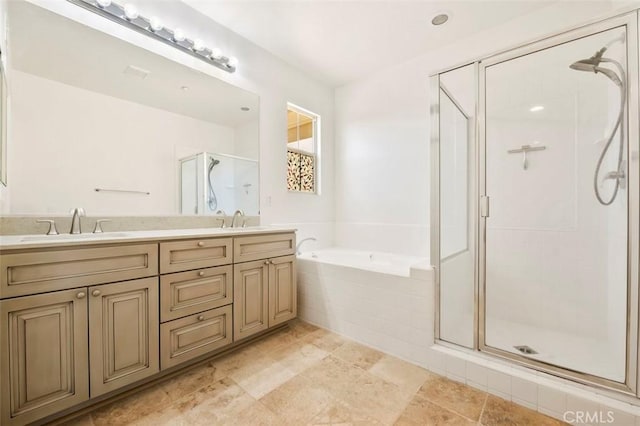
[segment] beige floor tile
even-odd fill
[[[378,351],[355,342],[347,342],[332,352],[333,355],[364,369],[368,369],[380,360],[384,354]]]
[[[246,392],[256,399],[258,399],[275,389],[292,378],[297,374],[286,367],[284,363],[274,362],[264,368],[249,375],[245,375],[231,376]]]
[[[308,334],[301,339],[304,341],[314,345],[328,352],[332,352],[344,344],[347,340],[340,336],[334,333],[332,333],[324,329],[319,329],[315,331]]]
[[[275,360],[262,351],[256,346],[249,346],[220,358],[213,361],[214,366],[217,368],[221,377],[233,377],[235,380],[250,376],[276,362]]]
[[[269,356],[275,359],[280,363],[286,365],[288,369],[298,374],[315,365],[330,354],[326,351],[325,351],[314,345],[310,344],[300,344],[298,345],[291,345],[282,347],[277,350],[272,352]]]
[[[384,424],[391,424],[397,419],[407,406],[414,394],[404,391],[397,386],[386,381],[367,372],[363,372],[363,374],[334,391],[334,395],[355,413],[368,416],[375,419]]]
[[[257,401],[245,409],[235,417],[230,419],[224,423],[233,426],[281,426],[285,424],[284,420],[266,407],[261,402]]]
[[[476,423],[453,412],[429,402],[421,397],[416,395],[404,411],[394,425],[401,426],[438,426],[442,425],[463,426],[471,426],[476,424]]]
[[[330,425],[334,426],[339,425],[352,425],[357,426],[380,425],[381,423],[370,416],[355,412],[343,404],[337,401],[334,401],[327,406],[308,423],[313,426]]]
[[[237,384],[228,377],[188,395],[177,402],[174,406],[183,416],[186,424],[193,425],[207,425],[220,424],[225,422],[229,422],[254,403],[256,400],[249,395]]]
[[[361,369],[343,360],[332,355],[329,355],[318,363],[301,373],[305,377],[315,384],[321,386],[328,391],[335,394],[339,393],[342,389],[350,388],[354,382],[360,378],[365,372]]]
[[[160,384],[160,386],[169,396],[174,401],[186,395],[221,379],[226,375],[211,361],[201,366],[196,367],[181,374]]]
[[[404,361],[392,356],[385,355],[368,370],[373,374],[410,392],[416,392],[424,383],[430,375],[428,371],[422,368]]]
[[[470,387],[458,382],[453,381],[444,377],[431,374],[417,393],[427,400],[457,413],[465,417],[475,421],[479,420],[487,395],[486,393]]]
[[[303,376],[299,375],[263,397],[260,400],[266,407],[274,412],[288,424],[305,424],[309,422],[326,407],[334,402],[334,400],[330,393],[321,385]]]
[[[81,416],[62,423],[58,424],[58,426],[94,426],[93,420],[91,414],[88,414]]]
[[[505,400],[489,394],[480,422],[483,426],[553,426],[567,424],[560,421]]]
[[[95,410],[91,415],[95,426],[122,424],[130,424],[152,413],[161,407],[170,405],[172,401],[167,394],[160,386],[156,385],[148,389],[139,392],[131,396]]]
[[[289,330],[292,335],[298,338],[303,338],[307,335],[320,329],[320,328],[314,325],[305,322],[298,319],[289,322]]]

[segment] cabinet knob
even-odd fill
[[[269,260],[265,260],[264,263],[266,265],[270,264],[269,263]]]
[[[197,317],[198,321],[204,321],[205,317],[202,315],[200,315]]]
[[[82,292],[78,292],[76,295],[77,298],[79,299],[83,299],[86,295],[86,293]]]
[[[100,295],[102,293],[98,290],[93,290],[92,293],[93,296],[96,297]]]
[[[199,271],[198,275],[201,276],[201,277],[205,275],[205,272],[203,271]]]
[[[201,241],[196,244],[200,247],[202,247],[206,244],[202,241]]]

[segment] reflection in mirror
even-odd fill
[[[474,280],[475,232],[473,223],[474,211],[472,199],[475,149],[473,145],[475,116],[475,82],[473,64],[440,74],[439,106],[440,114],[439,130],[440,174],[440,333],[440,339],[473,348],[474,314]]]
[[[0,183],[6,186],[7,184],[7,118],[8,114],[7,105],[7,94],[5,70],[4,65],[2,60],[0,60]]]
[[[10,214],[66,214],[71,207],[83,206],[90,215],[137,216],[167,216],[179,214],[213,214],[220,209],[230,213],[241,208],[250,216],[259,215],[258,157],[259,98],[254,94],[26,2],[9,2],[10,30],[8,34],[12,120],[12,162],[18,165],[10,170]],[[206,162],[212,156],[219,162],[207,176],[207,163],[187,177],[183,159],[199,157]],[[215,209],[196,208],[198,202],[215,205]],[[213,203],[208,183],[210,176],[217,203]]]

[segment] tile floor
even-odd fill
[[[66,424],[77,426],[127,425],[371,425],[527,425],[538,426],[563,424],[556,420],[420,368],[301,321],[294,321],[289,327],[247,347],[188,371],[178,377],[160,383],[149,389],[96,410]]]

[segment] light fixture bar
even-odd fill
[[[139,14],[135,6],[128,4],[123,6],[108,0],[66,0],[72,3],[117,23],[153,38],[217,67],[227,72],[232,73],[236,71],[237,59],[223,56],[217,48],[211,49],[203,45],[201,41],[188,39],[181,30],[177,28],[173,30],[166,28],[158,18],[153,17],[149,19]]]

